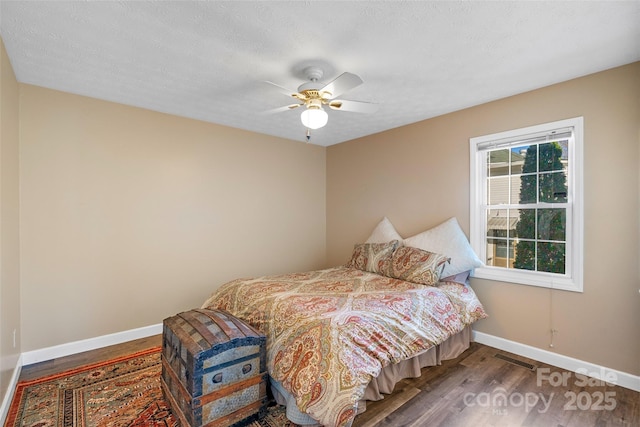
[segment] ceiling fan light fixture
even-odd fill
[[[363,83],[362,79],[354,74],[345,72],[327,84],[318,81],[325,75],[321,68],[312,66],[304,69],[304,74],[308,81],[298,87],[298,92],[289,90],[274,83],[267,82],[287,96],[296,100],[296,104],[280,107],[268,111],[265,113],[275,113],[289,110],[300,107],[305,107],[300,117],[302,123],[307,129],[307,139],[309,139],[310,131],[324,127],[328,122],[328,115],[323,106],[327,106],[336,111],[347,111],[363,113],[374,113],[377,109],[377,105],[372,103],[340,99],[335,99],[341,94]]]
[[[326,125],[328,121],[328,114],[321,107],[311,106],[301,113],[301,121],[304,126],[310,129],[318,129]]]

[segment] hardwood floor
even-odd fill
[[[471,347],[457,359],[446,361],[440,366],[423,369],[421,378],[406,379],[397,384],[393,394],[378,402],[368,402],[366,412],[358,416],[354,422],[353,427],[442,426],[538,426],[542,427],[633,426],[640,426],[640,393],[575,374],[561,369],[477,343],[472,343]]]
[[[368,402],[366,412],[356,417],[353,427],[492,426],[554,426],[558,427],[611,426],[640,426],[640,393],[580,376],[574,373],[473,342],[471,347],[457,359],[446,361],[440,366],[423,369],[421,377],[404,380],[397,384],[394,393],[377,402]],[[19,380],[33,379],[152,347],[161,345],[160,335],[23,367]]]
[[[162,335],[153,336],[124,343],[72,355],[48,361],[41,362],[23,367],[20,374],[19,381],[31,380],[45,376],[48,376],[82,366],[107,360],[153,347],[157,347],[162,345]]]

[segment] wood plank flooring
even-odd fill
[[[422,377],[404,380],[397,384],[394,393],[377,402],[367,402],[367,411],[356,417],[353,427],[492,426],[574,427],[595,426],[640,426],[640,393],[605,383],[596,384],[567,371],[473,342],[471,347],[457,359],[446,361],[440,366],[422,369]],[[160,335],[23,367],[20,380],[32,379],[156,346],[162,345]],[[532,366],[533,370],[495,356],[501,355]]]
[[[115,358],[153,347],[158,347],[162,345],[162,335],[153,336],[111,346],[101,348],[64,357],[25,366],[22,369],[19,377],[19,381],[25,381],[51,375],[69,370],[74,368],[91,364]]]
[[[472,343],[471,347],[457,359],[446,361],[440,366],[423,369],[421,377],[413,379],[406,379],[397,384],[393,394],[378,402],[368,402],[366,412],[358,416],[353,423],[353,427],[442,426],[533,426],[537,427],[640,426],[640,393],[575,374],[561,369],[477,343]],[[516,361],[516,363],[496,357],[497,354]],[[532,365],[531,370],[520,363]]]

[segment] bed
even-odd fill
[[[298,424],[319,424],[329,427],[349,427],[356,415],[363,410],[365,400],[378,400],[391,391],[399,379],[419,375],[422,367],[439,364],[441,360],[455,357],[467,348],[470,340],[470,325],[487,315],[467,281],[468,271],[440,279],[452,259],[447,256],[404,245],[398,239],[389,242],[356,244],[351,260],[346,265],[315,271],[235,280],[222,286],[203,304],[203,308],[224,310],[246,321],[267,335],[267,367],[278,404],[287,404],[287,418]]]

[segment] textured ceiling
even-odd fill
[[[303,83],[302,68],[313,63],[324,66],[326,83],[346,70],[360,76],[365,82],[339,98],[379,103],[380,107],[374,114],[329,111],[329,125],[312,132],[312,142],[326,146],[390,129],[475,105],[640,60],[640,1],[536,2],[426,1],[398,2],[255,1],[164,2],[140,1],[117,2],[1,1],[0,31],[18,81],[40,86],[300,141],[305,141],[305,130],[299,119],[301,109],[268,116],[260,113],[293,102],[263,82],[268,80],[294,90]]]

